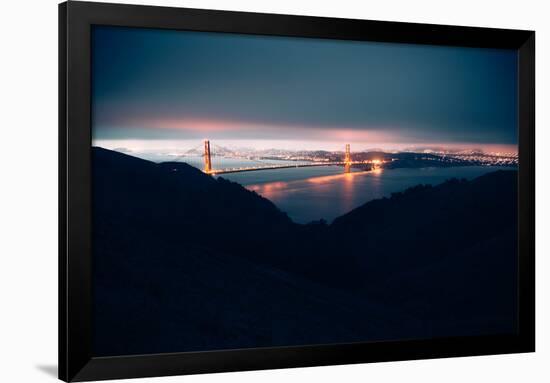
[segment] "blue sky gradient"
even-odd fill
[[[97,26],[93,28],[92,89],[93,140],[97,142],[104,140],[197,140],[205,138],[221,141],[272,142],[274,146],[293,141],[301,145],[314,144],[322,146],[349,141],[362,145],[455,145],[517,145],[517,57],[515,51],[504,50],[329,40]]]

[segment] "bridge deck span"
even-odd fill
[[[222,169],[216,170],[214,169],[207,173],[212,175],[216,175],[232,173],[245,172],[265,170],[269,170],[291,168],[313,167],[328,166],[342,166],[346,164],[343,162],[332,162],[328,163],[323,163],[299,164],[292,164],[267,166],[253,167],[236,168]]]

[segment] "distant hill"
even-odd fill
[[[383,199],[370,202],[338,218],[330,225],[322,224],[296,225],[270,201],[230,181],[209,176],[184,163],[157,164],[100,148],[93,148],[93,211],[95,310],[95,350],[97,355],[108,355],[339,342],[435,336],[467,335],[514,331],[515,322],[516,196],[517,171],[494,172],[471,181],[452,180],[438,186],[419,186]]]

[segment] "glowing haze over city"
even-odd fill
[[[353,151],[381,150],[386,151],[471,151],[517,153],[516,73],[517,63],[515,51],[500,50],[275,37],[104,27],[97,27],[94,33],[93,84],[92,114],[93,120],[93,145],[130,151],[185,151],[208,139],[219,145],[235,149],[262,150],[270,149],[342,151],[345,143],[351,143]]]

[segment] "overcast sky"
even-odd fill
[[[423,145],[515,145],[517,141],[516,83],[517,59],[515,51],[329,40],[126,28],[94,26],[93,37],[92,83],[93,135],[94,143],[121,141],[192,142],[207,138],[219,143],[236,142],[262,146],[281,146],[331,148],[351,143],[356,147]]]

